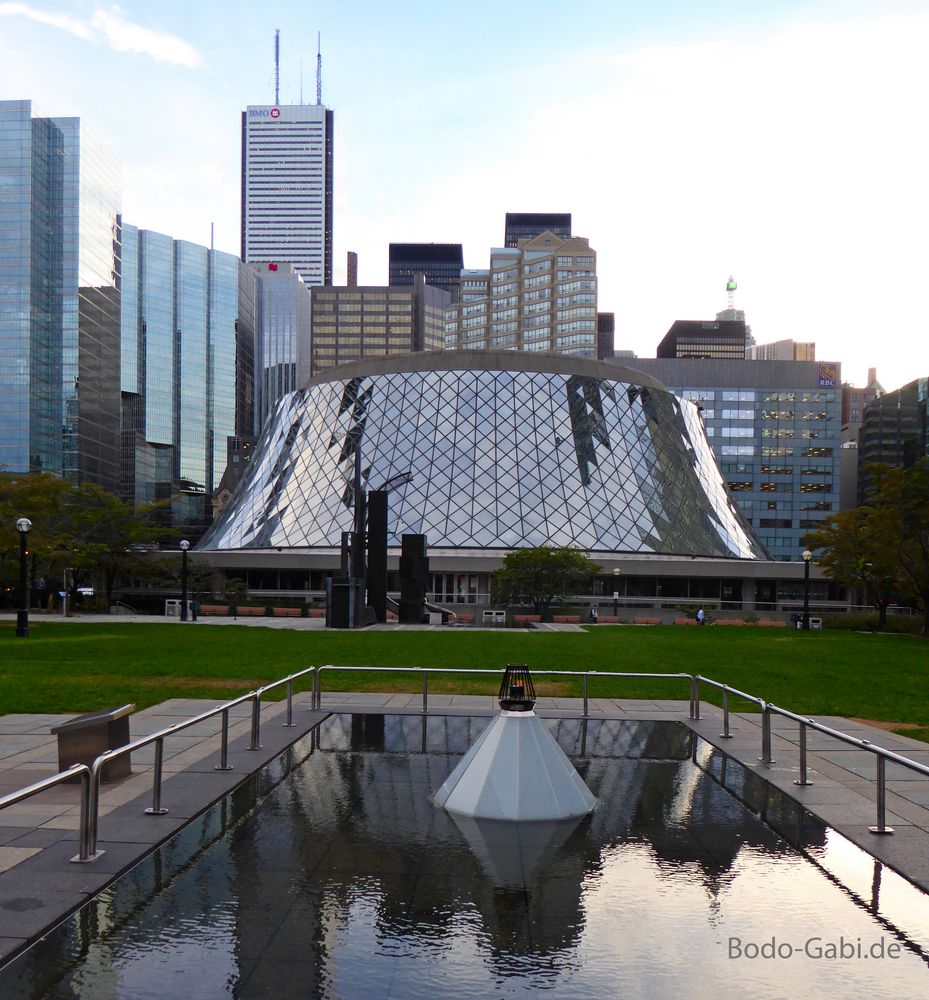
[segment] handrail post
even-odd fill
[[[800,772],[800,778],[793,783],[799,786],[808,786],[814,783],[808,780],[807,771],[807,726],[805,722],[799,722],[799,729]]]
[[[582,675],[583,710],[583,718],[587,719],[589,716],[588,679],[588,675],[586,671]]]
[[[886,825],[886,809],[885,758],[878,753],[877,758],[877,825],[868,828],[872,834],[886,835],[891,834],[895,831]]]
[[[319,689],[320,674],[318,668],[313,674],[312,683],[311,710],[318,710],[320,696]]]
[[[422,671],[422,713],[426,714],[428,710],[428,671],[424,668]]]
[[[690,675],[690,696],[691,700],[690,711],[690,719],[694,721],[699,721],[701,717],[700,706],[699,679],[694,675]]]
[[[728,688],[723,688],[723,731],[720,735],[721,738],[732,738],[733,735],[730,729],[729,691]]]
[[[256,751],[261,748],[260,739],[260,721],[261,699],[261,689],[257,689],[252,700],[251,735],[250,744],[247,749],[251,751]]]
[[[169,811],[161,805],[162,770],[163,766],[163,749],[164,739],[161,737],[155,741],[155,756],[153,790],[152,806],[145,809],[145,813],[151,815],[161,815],[165,814]]]
[[[89,809],[87,826],[88,832],[88,844],[91,857],[97,856],[97,836],[99,812],[99,795],[100,773],[103,761],[99,756],[94,762],[91,769],[89,796]]]
[[[77,863],[84,863],[92,861],[99,855],[91,852],[90,842],[91,838],[90,821],[90,807],[91,769],[85,766],[80,772],[81,786],[80,821],[79,846],[79,854],[70,861]]]
[[[771,713],[767,703],[762,702],[762,753],[759,761],[766,764],[770,764],[774,763],[771,753]]]
[[[228,725],[229,715],[228,708],[224,708],[221,715],[222,724],[221,731],[221,759],[219,764],[215,766],[215,770],[222,771],[233,770],[232,765],[228,765]]]
[[[292,727],[295,725],[293,721],[293,685],[292,678],[288,678],[287,685],[287,707],[286,722],[284,723],[284,727]]]

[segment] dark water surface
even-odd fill
[[[542,996],[557,998],[671,997],[920,996],[929,992],[929,898],[800,809],[750,772],[675,723],[550,721],[551,729],[601,803],[593,815],[575,824],[492,824],[461,821],[434,807],[429,799],[489,720],[474,718],[341,715],[329,718],[315,734],[207,813],[0,973],[0,997],[147,998],[151,997],[464,998]]]

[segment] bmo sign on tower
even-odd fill
[[[247,262],[287,261],[292,263],[307,285],[332,284],[332,151],[333,113],[323,105],[265,105],[247,107],[242,116],[242,258]]]

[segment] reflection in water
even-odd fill
[[[923,991],[928,969],[919,951],[929,947],[927,898],[826,829],[756,776],[673,723],[551,721],[552,731],[601,803],[594,813],[572,824],[489,825],[451,816],[428,800],[487,723],[487,719],[334,716],[283,760],[207,813],[0,975],[0,996],[143,997],[157,996],[436,997],[520,996],[542,987],[555,997],[722,995],[780,997],[794,991],[841,996]],[[767,962],[730,958],[730,942],[786,941],[795,947],[816,936],[907,943],[899,960],[824,962],[802,956]]]

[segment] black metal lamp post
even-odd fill
[[[32,525],[31,520],[25,517],[17,519],[15,525],[20,537],[20,557],[19,606],[17,614],[16,637],[28,637],[29,632],[28,625],[29,600],[28,587],[27,560],[28,554],[27,537]]]
[[[812,552],[808,549],[803,551],[802,556],[804,563],[804,603],[803,622],[802,626],[803,630],[809,630],[810,626],[810,569],[812,558]]]
[[[622,571],[619,567],[613,569],[614,583],[614,588],[613,593],[614,603],[613,616],[618,619],[619,581]]]
[[[180,620],[184,622],[188,621],[188,551],[190,544],[188,540],[181,540],[180,547],[182,551],[182,592]]]

